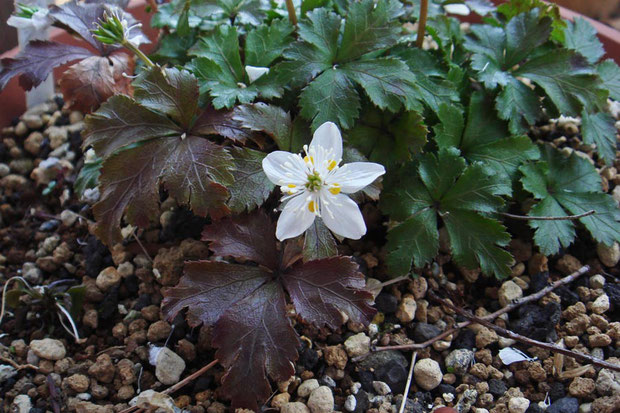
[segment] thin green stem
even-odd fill
[[[297,18],[293,2],[292,0],[286,0],[286,4],[289,17],[289,21],[295,26],[297,26]]]
[[[428,8],[428,0],[421,0],[420,10],[420,14],[418,22],[418,29],[416,41],[416,45],[418,48],[422,48],[425,31],[426,24],[427,20]]]
[[[131,51],[137,56],[150,68],[155,67],[155,65],[143,52],[139,50],[140,49],[127,41],[123,41],[122,46],[123,46]]]

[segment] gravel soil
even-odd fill
[[[19,274],[35,287],[63,279],[86,286],[83,309],[78,320],[79,344],[62,327],[55,313],[36,303],[25,303],[7,315],[0,326],[0,411],[24,413],[63,412],[122,412],[141,391],[144,399],[159,400],[159,412],[220,413],[229,410],[229,403],[218,396],[222,367],[216,366],[166,398],[160,393],[213,360],[215,351],[210,344],[210,330],[206,327],[191,329],[180,316],[170,323],[161,319],[162,290],[178,282],[184,260],[207,257],[207,246],[198,240],[204,219],[196,218],[167,199],[163,201],[160,223],[138,233],[140,244],[126,227],[127,240],[109,250],[92,235],[91,205],[98,195],[95,189],[78,200],[72,186],[83,163],[81,148],[82,113],[61,111],[63,101],[59,98],[31,110],[2,131],[0,142],[0,284]],[[615,363],[620,363],[620,267],[620,246],[599,247],[583,232],[572,247],[553,257],[542,256],[531,243],[531,232],[525,222],[506,222],[517,237],[509,246],[517,261],[510,280],[498,281],[454,265],[444,243],[435,263],[416,273],[421,276],[375,289],[378,314],[368,329],[350,322],[339,330],[316,329],[295,318],[295,327],[303,338],[295,376],[286,382],[273,383],[273,396],[262,408],[287,413],[314,413],[345,412],[396,413],[401,405],[412,356],[411,351],[370,352],[373,347],[425,342],[463,319],[429,299],[429,291],[448,292],[453,303],[482,317],[588,264],[592,270],[574,282],[494,320],[496,324],[535,339],[550,342]],[[620,411],[620,374],[506,339],[486,327],[472,325],[418,352],[404,412],[428,412],[444,406],[462,413],[538,413],[611,413]],[[361,241],[343,243],[339,252],[354,256],[372,288],[388,280],[383,254],[384,219],[373,203],[363,207],[370,234]],[[560,119],[534,129],[531,135],[592,160],[592,150],[580,142],[579,119]],[[598,167],[605,189],[620,203],[620,160],[613,167]],[[510,347],[520,349],[530,359],[505,366],[498,351]],[[152,346],[167,346],[156,367],[148,361]],[[612,112],[620,111],[618,105],[612,103]]]

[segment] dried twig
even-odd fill
[[[553,290],[561,286],[569,283],[589,271],[590,267],[586,265],[573,273],[561,279],[554,282],[546,287],[535,293],[519,299],[505,307],[481,318],[487,321],[493,320],[503,314],[511,311],[524,304],[538,300]],[[402,350],[410,350],[423,349],[444,338],[473,323],[470,319],[462,322],[434,337],[422,343],[416,343],[392,346],[376,347],[373,351]]]
[[[566,349],[554,344],[538,341],[516,333],[498,326],[480,317],[478,317],[467,311],[454,305],[448,301],[438,297],[433,292],[429,292],[430,298],[453,310],[458,314],[466,318],[475,323],[479,324],[495,331],[500,335],[505,337],[510,338],[525,344],[542,348],[556,353],[560,353],[578,360],[586,362],[596,366],[620,372],[620,365],[610,363],[587,354],[579,353]]]
[[[551,221],[570,220],[574,220],[589,216],[595,214],[595,210],[590,210],[584,213],[576,215],[562,216],[525,216],[512,214],[503,212],[499,213],[500,215],[511,218],[519,220],[525,220],[529,221],[534,220]]]
[[[35,366],[31,364],[27,364],[21,365],[11,359],[6,357],[0,356],[0,361],[7,363],[14,367],[17,370],[28,369],[39,370],[39,367]]]
[[[412,355],[410,366],[407,379],[405,388],[403,393],[403,397],[398,413],[403,413],[406,405],[407,397],[410,388],[413,375],[413,372],[414,366],[416,362],[417,356],[417,352],[413,352]]]
[[[217,364],[220,360],[216,359],[211,362],[194,373],[188,376],[184,379],[174,385],[163,391],[160,393],[168,395],[180,389],[193,380],[197,378],[202,375]],[[120,413],[131,413],[136,412],[143,409],[136,406],[133,406],[128,408],[121,411]]]

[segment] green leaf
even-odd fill
[[[606,104],[607,92],[601,88],[601,82],[593,69],[581,55],[569,50],[557,49],[530,60],[521,66],[514,74],[528,78],[543,88],[553,103],[560,112],[568,116],[578,116],[584,106],[591,110],[604,108]]]
[[[437,228],[437,219],[435,211],[429,208],[421,210],[418,214],[414,215],[400,224],[390,229],[387,236],[387,241],[386,248],[388,251],[387,262],[391,276],[400,276],[409,273],[412,264],[416,267],[421,267],[432,260],[437,254],[439,246],[439,234]]]
[[[496,101],[496,108],[501,118],[509,121],[509,128],[512,134],[524,133],[529,129],[529,125],[533,124],[539,119],[542,114],[539,99],[535,92],[518,80],[512,78],[497,96]]]
[[[436,154],[427,154],[386,178],[385,187],[380,204],[382,211],[389,214],[391,219],[402,222],[388,230],[388,262],[390,271],[400,274],[408,272],[412,262],[417,266],[427,263],[436,254],[438,242],[437,217],[441,218],[449,234],[453,256],[456,262],[467,268],[481,267],[484,273],[504,277],[510,274],[510,267],[514,261],[509,253],[502,248],[508,244],[510,237],[503,226],[497,221],[482,215],[482,213],[495,213],[503,204],[503,199],[499,196],[505,193],[505,187],[479,163],[467,165],[457,149],[452,148],[442,149]],[[417,163],[418,177],[412,170]]]
[[[332,121],[340,125],[341,128],[346,129],[351,128],[355,120],[358,116],[360,108],[360,99],[352,83],[348,80],[343,71],[335,69],[329,69],[320,75],[303,90],[300,97],[301,114],[307,119],[311,120],[313,129],[328,121]]]
[[[303,42],[296,42],[287,49],[283,55],[288,60],[277,65],[274,70],[276,71],[279,83],[286,85],[291,88],[296,88],[304,86],[310,82],[311,80],[322,72],[332,67],[329,55],[325,50],[322,50],[311,44]]]
[[[245,45],[245,64],[250,66],[267,67],[275,60],[282,55],[285,48],[290,44],[291,40],[290,34],[294,31],[294,28],[287,20],[281,19],[272,21],[270,26],[262,25],[248,32]]]
[[[74,184],[74,189],[77,194],[81,197],[84,193],[86,189],[91,189],[97,187],[99,179],[102,162],[102,158],[98,158],[93,162],[89,162],[85,163],[80,170]]]
[[[504,85],[508,83],[510,76],[504,69],[502,65],[505,59],[504,52],[506,45],[506,33],[502,28],[485,25],[474,25],[471,29],[472,33],[475,37],[467,37],[465,43],[465,48],[473,53],[471,58],[472,62],[472,68],[479,72],[478,74],[479,78],[485,85],[488,89],[493,89],[498,85]]]
[[[373,103],[381,109],[387,109],[393,112],[398,111],[403,105],[408,109],[420,108],[416,101],[409,98],[416,95],[416,91],[414,85],[416,78],[409,70],[406,64],[395,58],[381,58],[371,60],[348,63],[341,68],[349,78],[360,85],[365,91]]]
[[[450,188],[441,199],[441,208],[448,211],[458,209],[463,209],[481,212],[494,212],[504,205],[504,201],[499,195],[505,194],[503,186],[487,171],[481,163],[475,163],[467,167],[458,179]]]
[[[505,29],[506,33],[506,53],[503,60],[503,67],[508,68],[519,63],[524,59],[530,55],[533,50],[547,41],[551,32],[552,19],[548,17],[539,18],[539,9],[533,9],[528,12],[519,14],[508,22]]]
[[[620,100],[620,68],[613,60],[609,59],[602,62],[597,66],[597,70],[599,75],[602,80],[604,88],[609,90],[609,98],[616,100]]]
[[[582,129],[583,139],[586,144],[595,144],[600,157],[609,165],[613,163],[616,153],[617,131],[615,125],[615,120],[611,115],[602,112],[591,114],[585,109],[582,113]]]
[[[267,199],[275,187],[267,177],[264,172],[262,166],[262,161],[266,155],[265,153],[247,148],[233,147],[230,150],[233,160],[233,166],[231,170],[233,178],[232,184],[228,185],[227,188],[231,196],[227,203],[231,210],[236,213],[240,213],[244,211],[250,211],[255,208],[260,207]]]
[[[306,231],[304,236],[303,253],[303,260],[304,262],[336,256],[338,253],[336,240],[334,238],[330,230],[325,225],[321,218],[316,218],[313,223]]]
[[[568,21],[566,22],[567,26],[564,32],[565,38],[565,44],[566,48],[576,51],[585,57],[589,63],[593,64],[597,62],[605,53],[603,46],[598,39],[596,30],[584,19],[578,16],[574,22]]]
[[[562,42],[564,38],[564,29],[566,25],[565,21],[561,17],[559,8],[556,4],[540,1],[542,0],[517,0],[504,3],[497,7],[497,11],[505,16],[505,20],[510,20],[522,13],[528,12],[534,9],[538,9],[541,17],[547,17],[551,18],[553,22],[552,25],[553,29],[551,37],[558,42]]]
[[[442,104],[439,109],[438,113],[439,123],[433,127],[435,134],[435,139],[440,149],[446,149],[450,147],[454,147],[458,148],[460,145],[465,125],[463,115],[458,107],[446,104]]]
[[[251,103],[258,95],[258,91],[253,87],[247,87],[236,81],[232,73],[221,67],[214,61],[204,57],[199,57],[194,59],[186,66],[199,80],[201,85],[200,90],[201,94],[208,93],[211,98],[211,102],[216,109],[227,108],[233,107],[237,101],[244,103]]]
[[[400,29],[400,25],[397,18],[403,12],[399,0],[384,0],[376,3],[372,0],[363,0],[350,4],[346,18],[342,41],[337,56],[337,61],[343,63],[356,59],[368,53],[395,45],[398,40]]]
[[[428,131],[422,117],[419,113],[411,111],[396,114],[382,113],[375,109],[368,108],[362,113],[360,121],[346,135],[347,143],[360,150],[363,155],[371,161],[379,162],[387,166],[411,160],[414,153],[419,153],[427,142],[426,138]]]
[[[484,217],[472,211],[454,210],[443,217],[449,236],[454,260],[460,265],[471,269],[479,265],[484,274],[494,274],[499,278],[505,278],[511,275],[511,266],[515,263],[510,253],[500,247],[508,245],[510,241],[510,236],[499,222],[493,219]]]
[[[560,247],[567,248],[572,242],[575,237],[575,224],[570,220],[531,220],[529,223],[530,227],[535,230],[534,241],[539,248],[541,253],[548,255],[552,255],[559,251]],[[538,203],[532,207],[527,216],[538,217],[560,217],[568,215],[562,207],[553,197],[549,196],[544,198]]]
[[[302,0],[301,3],[301,16],[305,16],[308,12],[317,8],[326,6],[329,2],[329,0]]]
[[[85,297],[86,291],[86,287],[83,285],[77,285],[79,286],[74,286],[68,289],[67,292],[71,299],[71,305],[69,310],[72,317],[75,321],[79,320],[79,317],[83,309],[83,305]]]
[[[453,185],[460,174],[462,174],[466,167],[466,160],[460,156],[460,152],[454,148],[449,148],[438,152],[437,156],[431,154],[427,154],[420,160],[419,173],[420,177],[434,200],[441,200]]]
[[[567,159],[556,149],[546,146],[542,152],[542,161],[519,168],[523,174],[522,182],[525,189],[541,200],[528,214],[532,216],[561,216],[578,215],[594,209],[595,214],[578,219],[597,241],[610,245],[620,240],[620,212],[614,199],[601,191],[600,178],[593,165],[573,153]],[[560,247],[570,245],[575,235],[572,225],[563,224],[562,221],[530,221],[530,226],[536,230],[534,240],[544,254],[556,254]]]
[[[325,61],[332,63],[336,57],[337,51],[341,20],[340,16],[323,8],[320,8],[308,13],[306,18],[300,21],[298,31],[300,38],[323,52]]]
[[[243,82],[245,75],[239,52],[239,43],[236,28],[232,26],[220,25],[211,35],[201,37],[197,44],[193,48],[189,50],[189,54],[198,57],[205,57],[216,63],[223,71],[227,71],[231,73],[236,82]]]

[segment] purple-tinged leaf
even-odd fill
[[[103,17],[105,9],[102,4],[79,4],[74,1],[59,6],[51,5],[49,14],[56,22],[74,32],[100,52],[104,52],[104,45],[95,39],[92,34],[91,30],[95,29],[97,24]]]
[[[136,147],[118,152],[104,161],[100,179],[100,200],[94,207],[93,211],[98,225],[95,233],[108,245],[121,241],[120,227],[122,215],[126,211],[127,222],[142,227],[148,226],[149,222],[159,217],[159,188],[160,182],[179,203],[189,205],[194,213],[203,216],[209,213],[216,217],[222,217],[230,211],[224,204],[229,195],[226,187],[216,182],[220,180],[223,184],[229,183],[231,178],[227,171],[230,157],[221,146],[215,144],[206,139],[194,136],[183,138],[178,135],[151,140]]]
[[[124,53],[116,53],[106,57],[91,56],[73,65],[66,70],[59,81],[59,86],[63,94],[65,101],[69,103],[71,109],[88,113],[96,109],[110,97],[119,94],[130,95],[132,90],[130,78],[123,76],[124,73],[133,74],[134,58]]]
[[[232,400],[232,408],[248,408],[258,412],[258,401],[265,401],[271,393],[271,387],[267,377],[271,377],[275,381],[283,381],[291,377],[295,372],[292,362],[298,358],[297,349],[299,340],[286,315],[286,302],[284,293],[280,285],[275,282],[271,282],[258,289],[241,301],[232,306],[220,319],[216,324],[213,333],[213,345],[218,348],[215,357],[228,369],[222,380],[221,392]]]
[[[21,74],[19,81],[22,88],[29,90],[33,87],[37,86],[45,80],[54,68],[66,63],[73,61],[87,58],[94,55],[91,51],[81,47],[68,45],[55,42],[36,40],[28,43],[24,49],[14,58],[5,58],[0,61],[0,90],[4,88],[10,79]]]
[[[217,110],[210,106],[205,109],[201,115],[196,121],[193,127],[195,133],[203,135],[217,135],[225,137],[237,143],[243,144],[249,139],[254,141],[259,147],[263,147],[264,143],[257,134],[248,129],[244,128],[240,122],[234,119],[232,111]]]
[[[176,69],[165,69],[163,70],[150,70],[146,72],[135,81],[133,85],[135,89],[134,96],[137,101],[147,108],[164,113],[170,117],[183,128],[190,128],[192,120],[198,108],[198,96],[199,92],[196,78]]]
[[[184,308],[188,308],[187,317],[188,322],[191,327],[196,327],[203,323],[207,326],[212,326],[234,304],[242,300],[271,278],[271,274],[267,273],[259,267],[208,261],[185,262],[184,275],[177,286],[166,291],[162,305],[162,311],[168,319],[172,319]]]
[[[211,241],[209,248],[217,255],[221,256],[253,261],[272,270],[277,270],[277,253],[275,239],[275,228],[270,219],[263,211],[260,210],[250,215],[245,214],[221,220],[205,227],[202,233],[202,241]]]
[[[369,324],[376,311],[370,306],[373,298],[371,293],[363,289],[366,284],[363,275],[358,272],[358,266],[348,257],[336,257],[311,261],[301,265],[294,266],[290,271],[282,276],[286,288],[298,313],[303,319],[312,323],[318,327],[325,325],[335,329],[343,324],[342,311],[354,322]]]

